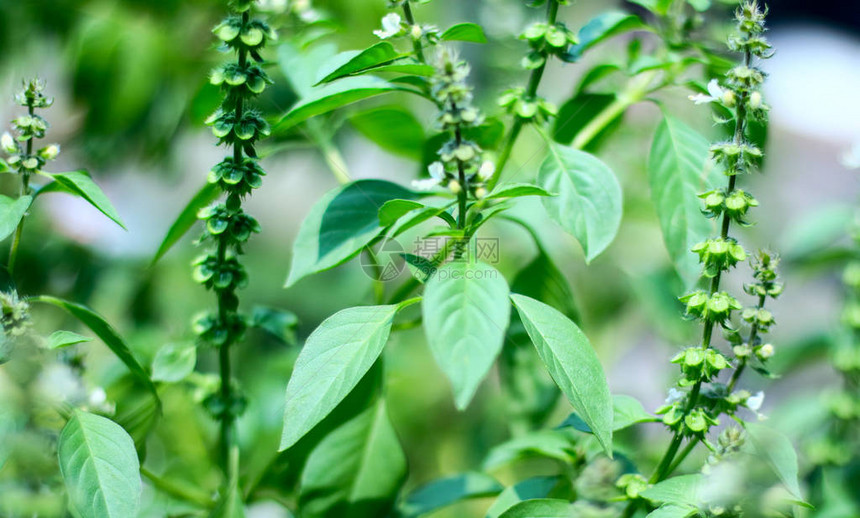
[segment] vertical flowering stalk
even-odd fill
[[[458,199],[457,229],[464,231],[467,227],[468,200],[479,200],[487,194],[486,183],[493,175],[493,163],[482,160],[483,150],[474,142],[464,137],[464,130],[482,124],[483,116],[473,104],[472,88],[466,81],[471,67],[448,48],[441,46],[438,51],[436,66],[437,71],[432,80],[431,95],[440,109],[437,120],[439,127],[450,134],[450,138],[438,151],[440,160],[431,164],[429,168],[431,179],[413,182],[416,187],[425,189],[440,184],[446,186]],[[455,245],[455,259],[460,259],[471,236],[463,235]]]
[[[734,417],[740,406],[758,412],[764,394],[752,396],[749,392],[735,389],[743,371],[752,361],[759,370],[764,368],[763,364],[774,352],[771,344],[762,344],[761,336],[774,322],[773,317],[765,307],[766,299],[778,297],[783,287],[777,280],[778,257],[766,252],[759,252],[753,260],[754,282],[745,286],[745,292],[757,298],[755,306],[744,309],[739,300],[721,288],[721,275],[748,258],[745,250],[730,233],[732,223],[746,225],[747,210],[759,204],[750,194],[737,187],[739,176],[753,171],[763,152],[747,136],[748,123],[754,119],[765,119],[768,109],[762,100],[760,89],[765,75],[753,62],[753,58],[766,58],[771,55],[770,47],[763,35],[766,11],[755,1],[746,1],[737,10],[737,33],[729,38],[729,48],[742,54],[742,63],[729,70],[722,85],[714,79],[709,86],[709,94],[690,97],[697,103],[717,103],[733,115],[723,123],[735,125],[732,139],[711,146],[712,157],[721,164],[728,179],[726,187],[702,194],[705,216],[719,221],[720,234],[696,245],[692,249],[699,257],[704,277],[709,280],[708,289],[695,291],[682,297],[688,316],[702,322],[702,342],[683,351],[671,360],[680,366],[682,375],[677,388],[672,389],[666,405],[657,411],[675,434],[666,453],[648,482],[655,483],[667,478],[699,441],[715,450],[706,437],[712,425],[718,424],[721,413]],[[733,358],[727,357],[713,345],[714,330],[719,326],[732,346]],[[731,324],[735,311],[741,311],[741,317],[750,327],[746,334]],[[734,366],[734,372],[725,384],[718,381],[719,372]],[[677,455],[685,438],[688,442],[684,450]],[[631,515],[636,503],[628,507],[627,517]]]
[[[207,121],[220,143],[233,151],[210,171],[208,181],[218,186],[225,196],[224,200],[201,210],[197,217],[205,223],[205,230],[200,242],[212,244],[210,250],[194,261],[194,279],[216,294],[217,310],[199,317],[193,324],[201,342],[219,348],[220,376],[220,390],[206,399],[206,407],[220,423],[220,450],[222,467],[230,478],[237,473],[238,455],[235,422],[245,406],[244,399],[233,387],[231,361],[231,347],[241,340],[247,326],[246,319],[239,311],[238,289],[247,285],[247,274],[239,259],[249,235],[260,231],[259,223],[242,209],[242,200],[261,184],[265,173],[258,163],[255,142],[269,134],[269,126],[250,102],[272,82],[261,66],[263,48],[277,36],[267,24],[251,16],[252,0],[237,0],[232,3],[233,13],[212,30],[223,44],[222,50],[234,53],[235,60],[222,65],[211,73],[211,83],[222,88],[225,96],[220,107]]]
[[[4,133],[0,139],[3,151],[8,155],[8,165],[15,168],[21,179],[19,199],[16,203],[22,211],[14,235],[7,266],[10,276],[14,273],[26,212],[32,199],[33,191],[30,184],[31,176],[38,173],[48,161],[54,160],[58,156],[60,149],[59,145],[53,143],[34,152],[35,139],[43,139],[50,124],[35,110],[51,107],[53,99],[44,95],[45,83],[37,78],[25,83],[22,91],[15,95],[16,103],[27,109],[27,113],[12,120],[15,134]]]
[[[577,36],[562,23],[557,21],[559,6],[569,3],[565,0],[547,0],[547,13],[545,22],[536,22],[527,27],[519,37],[529,42],[530,52],[522,59],[522,67],[531,71],[527,86],[506,91],[499,99],[499,104],[514,116],[514,121],[498,159],[496,170],[488,183],[489,190],[495,186],[511,154],[515,143],[524,125],[528,123],[537,123],[542,124],[549,118],[557,115],[557,107],[538,95],[537,91],[548,61],[551,56],[560,57],[567,53],[569,46],[577,42]]]

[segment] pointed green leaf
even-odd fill
[[[530,196],[553,196],[555,195],[541,187],[535,185],[520,183],[515,184],[507,184],[496,189],[485,198],[490,199],[497,199]]]
[[[402,56],[396,51],[391,43],[384,41],[375,44],[368,48],[360,51],[347,51],[339,53],[322,65],[317,77],[321,77],[316,84],[327,83],[351,75],[369,71],[379,66],[389,63]]]
[[[320,115],[359,101],[382,94],[395,91],[412,91],[405,87],[398,86],[373,76],[358,76],[356,77],[346,77],[339,81],[314,88],[285,114],[273,128],[278,131],[284,131],[312,117]]]
[[[107,418],[74,409],[70,419],[61,432],[58,441],[58,455],[60,468],[71,506],[84,518],[125,518],[137,516],[140,505],[141,483],[138,458],[132,439],[123,428]]]
[[[791,442],[784,434],[770,427],[757,423],[745,423],[744,426],[750,437],[758,455],[764,458],[792,496],[801,503],[805,503],[798,481],[798,464],[797,455]]]
[[[312,452],[307,460],[302,475],[299,502],[303,517],[308,518],[336,516],[340,518],[361,518],[375,516],[386,516],[391,508],[407,473],[406,457],[388,417],[384,400],[380,399],[363,412],[326,436]]]
[[[542,198],[543,204],[552,219],[561,225],[563,229],[575,236],[582,246],[586,257],[589,262],[607,248],[616,235],[620,225],[622,213],[622,193],[619,183],[611,169],[598,159],[589,153],[556,144],[552,144],[548,155],[540,168],[538,183],[546,190],[559,196]]]
[[[1,159],[0,160],[0,173],[10,172],[10,168],[5,160]]]
[[[366,138],[375,143],[387,151],[416,160],[421,160],[423,153],[423,148],[426,138],[423,126],[410,111],[395,105],[378,107],[351,115],[349,120],[353,127]]]
[[[68,192],[84,199],[110,219],[116,223],[122,228],[127,230],[119,215],[107,197],[93,180],[87,171],[80,170],[70,172],[46,174],[59,184]]]
[[[4,240],[14,232],[20,222],[28,211],[33,199],[31,196],[22,196],[14,200],[6,196],[0,195],[0,240]]]
[[[552,136],[555,141],[561,144],[570,145],[582,129],[616,100],[616,94],[580,92],[560,106],[559,111],[554,123]],[[592,151],[598,147],[603,138],[619,126],[623,113],[620,113],[583,148],[587,151]]]
[[[179,382],[193,372],[196,365],[197,357],[197,347],[192,343],[172,343],[167,344],[160,348],[155,357],[152,364],[152,379],[156,381],[171,382]]]
[[[704,480],[702,474],[695,474],[691,475],[683,475],[670,478],[656,484],[640,493],[640,496],[659,504],[667,504],[680,507],[697,507],[701,502],[701,492]]]
[[[207,206],[216,200],[221,192],[216,184],[207,183],[197,192],[183,209],[171,226],[152,260],[153,265],[170,250],[198,221],[197,214],[199,210]]]
[[[487,455],[482,465],[482,470],[489,471],[514,461],[526,458],[543,457],[558,460],[565,464],[572,462],[576,457],[576,442],[569,432],[559,430],[547,429],[545,430],[537,430],[511,439],[497,446],[493,447]]]
[[[461,41],[477,43],[487,43],[487,39],[482,27],[480,25],[472,23],[462,23],[452,26],[441,34],[440,39],[444,41]]]
[[[29,299],[35,302],[40,302],[50,304],[62,309],[78,320],[96,334],[126,366],[134,376],[142,382],[150,390],[158,401],[158,395],[155,386],[147,373],[134,356],[128,346],[119,334],[101,316],[85,306],[50,296],[43,295]]]
[[[314,205],[302,224],[293,246],[292,263],[286,286],[290,287],[305,276],[332,268],[350,259],[383,231],[378,215],[379,211],[387,201],[395,199],[415,199],[419,194],[393,183],[380,180],[360,180],[339,187],[328,193]]]
[[[385,202],[378,212],[378,218],[382,226],[387,227],[396,223],[402,217],[411,211],[416,209],[420,209],[426,207],[422,203],[411,200],[394,199]]]
[[[713,230],[711,221],[703,216],[701,200],[697,196],[713,187],[721,175],[708,165],[709,149],[710,145],[706,139],[681,121],[671,116],[666,116],[658,128],[653,141],[648,162],[648,176],[653,199],[667,249],[677,271],[688,286],[692,286],[701,275],[701,268],[696,254],[690,250],[696,244],[708,238]]]
[[[491,266],[480,263],[454,262],[441,267],[427,283],[422,304],[422,312],[428,344],[437,362],[452,384],[457,408],[462,410],[467,407],[481,382],[492,366],[502,347],[505,331],[508,326],[510,315],[510,306],[507,302],[509,288],[503,276]]]
[[[664,505],[648,514],[646,518],[686,518],[695,516],[699,516],[697,508],[692,506]]]
[[[354,388],[380,355],[388,338],[393,319],[398,309],[398,305],[357,307],[343,310],[326,319],[308,338],[297,359],[286,392],[286,402],[283,433],[279,450],[283,451],[292,446],[333,410]]]
[[[622,11],[612,10],[600,14],[593,18],[582,27],[578,34],[578,43],[571,46],[565,57],[565,61],[573,62],[578,60],[586,50],[609,38],[622,33],[637,30],[647,29],[638,16]]]
[[[495,479],[482,473],[468,472],[458,475],[436,480],[418,488],[408,495],[405,500],[399,507],[399,513],[402,518],[416,518],[448,506],[468,499],[485,497],[499,494],[505,488]]]
[[[63,330],[52,333],[48,339],[48,347],[51,349],[56,349],[66,347],[85,342],[93,341],[92,337],[88,337],[69,331],[61,331]]]
[[[506,511],[517,504],[526,500],[547,498],[557,488],[561,485],[563,479],[559,476],[543,476],[526,479],[505,489],[497,498],[487,512],[485,518],[498,518]]]
[[[543,303],[525,296],[515,294],[511,296],[523,323],[537,350],[551,375],[571,403],[594,433],[607,455],[612,456],[612,432],[613,404],[604,372],[598,358],[586,336],[574,323],[557,310]]]
[[[579,312],[568,281],[539,243],[538,243],[538,255],[521,270],[517,274],[511,285],[511,291],[535,299],[543,301],[556,309],[576,323],[579,319]]]
[[[541,498],[523,501],[513,506],[502,514],[499,518],[570,518],[574,516],[571,504],[568,500],[560,499]]]

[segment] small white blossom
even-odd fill
[[[708,84],[707,88],[710,95],[701,94],[691,95],[688,98],[696,104],[704,104],[717,101],[717,102],[721,101],[726,91],[721,87],[716,79],[712,79]]]
[[[746,406],[754,412],[758,413],[758,411],[761,407],[763,403],[765,396],[764,391],[759,391],[754,395],[749,397],[746,401]]]
[[[684,397],[684,392],[679,390],[675,388],[669,388],[668,396],[665,401],[666,404],[672,404],[682,400]]]
[[[400,16],[396,13],[390,13],[382,18],[382,30],[374,30],[374,34],[381,39],[386,39],[400,34],[402,30],[402,21]]]
[[[43,148],[39,151],[39,155],[46,160],[53,160],[59,155],[60,151],[60,146],[57,144],[52,144]]]
[[[443,180],[445,175],[444,172],[444,167],[442,162],[437,161],[432,163],[427,167],[431,177],[439,181]]]
[[[6,152],[10,154],[18,152],[17,144],[12,136],[8,132],[4,132],[0,138],[0,147]]]
[[[483,181],[487,181],[491,179],[496,170],[494,162],[488,161],[484,161],[481,165],[478,172],[478,178]]]
[[[430,177],[429,179],[422,179],[412,180],[411,184],[413,188],[418,191],[429,191],[433,189],[439,185],[439,181]]]

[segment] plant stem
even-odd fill
[[[409,25],[412,26],[416,25],[411,8],[408,0],[405,0],[402,5],[402,9],[406,20]],[[420,62],[426,64],[426,60],[423,51],[420,41],[413,38],[413,48],[417,58]]]
[[[19,247],[22,235],[24,224],[26,217],[26,212],[18,224],[16,228],[10,250],[7,268],[10,277],[13,277]],[[25,169],[21,170],[22,179],[20,196],[24,196],[28,195],[30,191],[29,184],[30,173]],[[26,156],[31,157],[33,150],[33,141],[34,137],[27,140],[26,149]],[[34,107],[31,102],[28,106],[28,113],[30,117],[34,117]]]
[[[487,188],[491,191],[499,181],[501,174],[511,155],[512,151],[524,124],[524,119],[515,115],[515,119],[509,132],[504,145],[497,161],[496,169],[493,175],[487,183]],[[544,73],[549,56],[547,54],[542,64],[531,72],[526,90],[526,97],[530,99],[535,98],[541,80]],[[547,23],[551,25],[556,23],[559,6],[556,0],[549,0],[547,6]]]
[[[181,486],[173,481],[168,480],[158,476],[141,466],[140,471],[141,475],[150,481],[155,488],[169,495],[181,500],[206,508],[212,507],[212,499],[202,493],[197,493],[192,489],[187,487]]]
[[[747,358],[743,357],[738,366],[733,373],[727,385],[727,389],[729,394],[733,391],[745,368],[747,363]],[[754,344],[754,343],[757,338],[759,328],[757,319],[752,324],[747,342],[751,348]],[[766,295],[760,295],[756,308],[760,310],[764,308],[766,300]]]

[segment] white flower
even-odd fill
[[[445,174],[444,173],[444,167],[442,163],[438,161],[432,163],[427,167],[431,177],[441,182],[444,178]]]
[[[495,172],[495,164],[490,161],[484,161],[481,165],[478,172],[478,178],[483,181],[487,181],[492,178]]]
[[[4,132],[0,138],[0,147],[9,154],[16,153],[18,150],[17,144],[12,136],[8,132]]]
[[[747,398],[746,403],[747,408],[748,408],[754,412],[758,413],[758,411],[761,407],[763,403],[765,396],[764,391],[759,391],[754,395]]]
[[[432,178],[413,180],[412,183],[413,188],[420,191],[428,191],[438,186],[445,178],[445,172],[443,164],[438,161],[431,163],[428,167],[428,171],[431,177]]]
[[[688,98],[697,104],[704,104],[716,101],[721,101],[726,91],[721,87],[716,79],[712,79],[708,84],[707,88],[710,95],[701,94],[691,95]]]
[[[43,148],[39,151],[39,155],[46,160],[53,160],[59,155],[60,151],[60,146],[57,144],[52,144]]]
[[[672,404],[679,401],[683,400],[685,393],[675,388],[669,388],[668,396],[665,401],[666,404]]]
[[[429,179],[421,179],[414,180],[410,183],[414,189],[418,191],[429,191],[433,189],[439,185],[439,181],[435,179],[431,178]]]
[[[396,13],[390,13],[382,18],[382,30],[375,30],[373,34],[382,39],[386,39],[397,35],[401,33],[402,27],[401,23],[402,23],[401,17]]]
[[[96,387],[89,393],[89,404],[92,406],[97,407],[105,403],[107,399],[106,391],[101,387]]]

